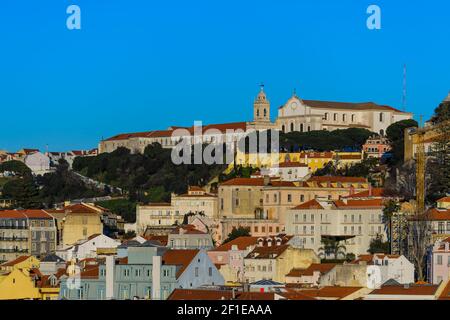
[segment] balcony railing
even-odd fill
[[[27,249],[0,249],[0,253],[28,253],[29,250]]]
[[[28,238],[26,237],[0,237],[0,241],[28,241]]]
[[[29,228],[26,226],[5,226],[0,225],[0,229],[18,229],[23,230]]]

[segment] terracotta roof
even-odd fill
[[[324,274],[332,269],[337,265],[334,263],[328,263],[318,264],[314,263],[309,266],[309,267],[305,269],[293,268],[286,276],[290,277],[311,276],[317,271],[321,273],[319,274]]]
[[[287,244],[283,244],[278,246],[277,245],[267,246],[258,246],[253,249],[246,257],[248,259],[274,259],[279,257],[284,251],[290,247],[291,246]]]
[[[284,168],[299,167],[308,167],[308,165],[303,163],[297,162],[281,162],[283,163],[279,163],[278,167],[280,168]]]
[[[276,293],[279,295],[287,299],[288,300],[318,300],[310,296],[304,294],[300,292],[294,291],[287,291],[289,292],[284,292]]]
[[[250,246],[258,244],[257,243],[258,237],[244,236],[235,239],[211,250],[209,251],[227,251],[231,250],[232,246],[236,245],[239,251],[240,250],[244,250]]]
[[[155,241],[157,241],[161,243],[162,244],[160,245],[167,246],[168,240],[168,235],[151,235],[153,236],[149,236],[145,237],[146,240]]]
[[[196,289],[190,290],[192,289],[175,289],[168,298],[168,300],[226,300],[230,300],[232,297],[232,291],[218,290]]]
[[[439,209],[433,208],[428,211],[429,217],[430,220],[439,221],[443,221],[450,220],[450,209],[441,210]]]
[[[264,178],[235,178],[228,180],[220,184],[222,186],[264,186]],[[282,181],[270,180],[269,185],[274,186],[290,186],[294,187],[295,185],[294,183],[286,181]]]
[[[180,276],[195,257],[198,254],[199,250],[167,250],[162,257],[162,264],[167,265],[176,265],[181,267],[177,270],[176,276],[177,278]]]
[[[329,298],[334,298],[341,299],[363,288],[361,287],[345,287],[331,286],[327,286],[319,289],[305,289],[300,291],[301,293],[312,297]]]
[[[335,158],[337,158],[341,160],[361,160],[362,158],[362,156],[360,155],[336,155]]]
[[[360,198],[377,197],[381,197],[385,196],[383,188],[372,188],[371,190],[367,190],[357,193],[352,194],[344,197],[345,198]]]
[[[402,285],[382,286],[380,289],[376,289],[371,292],[370,295],[434,295],[439,285],[416,285],[414,284],[407,287]]]
[[[447,280],[447,285],[446,285],[438,299],[441,300],[450,300],[450,279]]]
[[[4,263],[0,265],[2,267],[8,267],[15,266],[15,265],[25,261],[29,258],[31,257],[29,256],[19,256],[19,257],[15,259]]]
[[[450,196],[446,196],[448,197],[444,197],[436,201],[439,202],[450,202]]]
[[[315,108],[337,109],[348,110],[379,110],[392,111],[398,113],[403,113],[402,111],[386,105],[379,105],[375,103],[371,102],[363,102],[359,103],[345,102],[323,101],[315,100],[303,100],[304,103],[309,106]]]
[[[11,210],[3,210],[1,211],[0,212],[0,219],[26,219],[26,217],[21,211]]]
[[[83,279],[87,279],[98,278],[99,274],[99,266],[97,265],[95,265],[80,272],[80,278]]]
[[[293,208],[294,209],[324,209],[319,202],[315,199],[308,201],[301,204]]]
[[[354,260],[349,263],[354,264],[359,264],[360,262],[364,262],[368,264],[372,264],[375,257],[376,258],[384,260],[387,256],[388,259],[396,259],[400,257],[400,255],[386,254],[380,253],[376,253],[374,254],[364,254],[360,255]]]
[[[307,180],[309,181],[324,182],[336,183],[334,182],[349,183],[366,183],[368,182],[367,178],[361,177],[354,177],[334,176],[314,176]]]
[[[79,213],[98,214],[100,210],[96,210],[82,203],[80,204],[75,204],[64,207],[65,212],[68,213]]]
[[[26,215],[24,216],[26,216],[31,219],[40,218],[48,219],[52,219],[54,218],[43,210],[26,210],[22,212]]]
[[[193,225],[187,224],[189,225],[184,225],[176,227],[171,233],[174,234],[206,234],[208,233],[199,230]]]
[[[335,206],[338,208],[352,209],[353,208],[357,209],[370,208],[380,208],[384,207],[383,200],[384,199],[368,199],[366,200],[348,200],[345,202],[341,200],[334,201]]]
[[[299,158],[306,158],[306,156],[309,158],[330,158],[330,160],[333,156],[333,153],[331,152],[302,152],[299,154]]]

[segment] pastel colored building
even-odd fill
[[[443,240],[438,241],[434,244],[432,248],[432,252],[430,258],[430,281],[434,284],[439,284],[443,281],[448,281],[450,278],[450,237]]]
[[[286,219],[286,233],[298,236],[302,241],[303,247],[311,249],[319,254],[323,238],[333,238],[341,241],[341,245],[345,245],[347,253],[352,253],[356,255],[365,254],[369,248],[371,240],[379,236],[386,238],[385,228],[382,220],[383,208],[383,199],[357,200],[343,199],[341,200],[329,201],[311,200],[289,210]]]
[[[214,264],[220,266],[219,270],[227,283],[244,282],[244,259],[254,248],[257,245],[258,237],[251,237],[247,236],[237,238],[208,251],[208,255]]]
[[[214,247],[211,235],[208,233],[198,230],[192,225],[184,225],[175,228],[168,236],[168,241],[167,246],[173,249],[203,249],[208,250]]]
[[[216,194],[208,193],[202,188],[193,186],[190,186],[187,193],[179,195],[171,194],[171,203],[160,203],[138,204],[136,208],[136,227],[138,233],[142,233],[149,227],[155,227],[170,226],[183,223],[184,215],[190,213],[197,214],[201,214],[210,219],[217,219],[218,215],[218,200]]]
[[[286,274],[293,268],[306,268],[313,263],[319,263],[320,259],[312,249],[302,249],[290,244],[291,237],[282,236],[271,238],[259,238],[257,245],[244,259],[244,279],[251,283],[260,280],[272,280],[278,282],[286,282]]]
[[[55,251],[57,238],[57,231],[55,221],[53,217],[42,210],[6,210],[0,212],[0,263],[12,260],[23,255],[33,255],[38,257],[46,255]]]

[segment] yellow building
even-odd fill
[[[103,233],[103,225],[101,219],[101,215],[102,211],[97,207],[82,203],[64,207],[65,217],[62,226],[62,243],[65,245],[73,245],[78,241],[88,239],[91,235]]]
[[[283,283],[286,283],[286,276],[292,268],[306,269],[313,263],[320,263],[320,259],[314,251],[310,249],[302,249],[292,246],[288,243],[286,243],[280,238],[275,237],[272,242],[271,238],[259,241],[257,246],[244,258],[244,267],[245,273],[244,277],[246,281],[253,282],[260,280],[271,280]]]
[[[0,300],[36,299],[37,300],[54,300],[59,298],[59,277],[65,274],[65,269],[60,269],[56,275],[43,275],[39,270],[40,262],[35,256],[21,256],[16,259],[0,265]]]
[[[312,173],[326,166],[329,162],[333,162],[339,167],[343,167],[347,165],[352,165],[361,162],[363,158],[362,152],[336,152],[332,151],[322,152],[304,152],[276,153],[270,154],[246,153],[238,151],[235,157],[235,161],[229,165],[225,173],[230,172],[233,168],[234,164],[246,167],[265,168],[276,167],[279,163],[288,162],[298,162],[301,164],[306,164]]]

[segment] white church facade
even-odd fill
[[[103,140],[99,143],[99,153],[111,152],[120,147],[126,147],[134,153],[142,153],[147,145],[154,143],[159,143],[165,148],[173,148],[182,139],[190,139],[191,143],[236,143],[250,132],[273,129],[284,133],[295,132],[304,132],[322,130],[332,131],[337,129],[358,128],[364,128],[376,133],[384,135],[388,127],[392,124],[399,121],[413,118],[411,113],[401,111],[389,106],[376,104],[372,102],[356,103],[337,102],[310,100],[303,100],[294,93],[283,106],[278,109],[278,116],[273,123],[270,117],[270,102],[262,85],[253,105],[253,121],[207,125],[203,125],[200,136],[195,136],[196,127],[170,127],[166,130],[160,130],[144,132],[119,134],[110,138]],[[175,132],[182,130],[182,135],[175,136]]]

